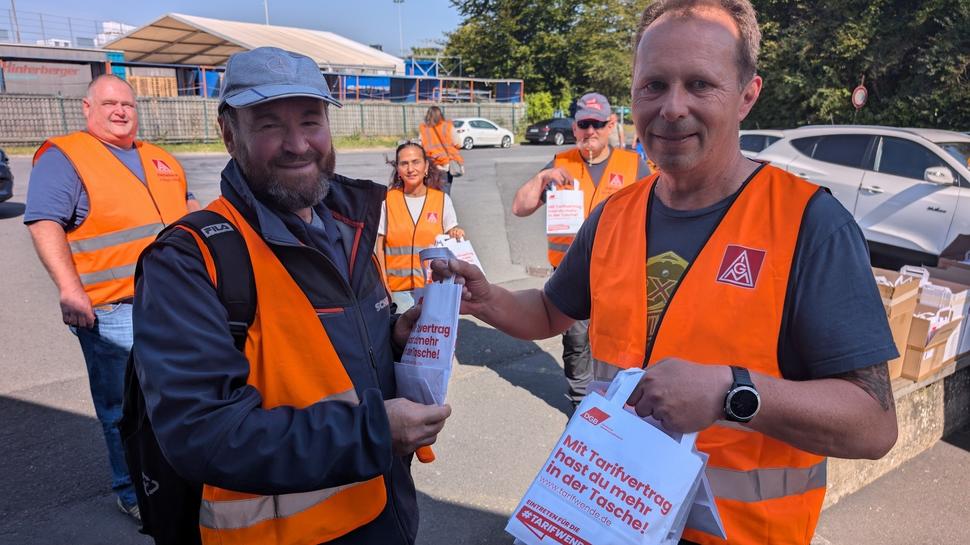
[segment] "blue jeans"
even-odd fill
[[[134,505],[137,500],[127,466],[118,425],[122,415],[125,367],[133,342],[132,319],[132,305],[128,303],[106,305],[94,308],[96,319],[93,328],[70,328],[78,338],[87,367],[90,389],[98,419],[101,423],[107,447],[112,476],[112,489],[126,505]]]

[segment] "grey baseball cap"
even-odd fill
[[[611,113],[611,107],[608,101],[603,95],[596,93],[589,93],[582,96],[577,102],[577,108],[575,116],[575,121],[580,121],[586,119],[592,119],[600,121],[609,121]]]
[[[273,47],[260,47],[252,50],[238,53],[231,56],[227,62],[223,79],[219,108],[220,112],[224,107],[245,108],[277,99],[295,97],[307,97],[319,99],[339,107],[342,105],[332,96],[327,83],[316,63],[307,56]]]

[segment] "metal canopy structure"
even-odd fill
[[[122,51],[127,62],[212,66],[223,66],[231,54],[264,46],[274,46],[303,54],[315,60],[324,72],[349,72],[391,75],[404,73],[404,61],[397,57],[330,32],[298,28],[213,19],[174,13],[170,13],[105,45],[105,49]]]

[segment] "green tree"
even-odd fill
[[[548,0],[542,3],[531,0],[451,0],[463,19],[458,29],[447,36],[446,54],[461,56],[466,76],[502,78],[511,77],[524,79],[527,93],[547,91],[552,94],[557,105],[589,91],[598,91],[612,100],[625,104],[629,102],[632,53],[631,41],[640,12],[650,0]]]
[[[919,2],[900,0],[828,0],[806,1],[755,0],[764,37],[759,70],[766,82],[759,103],[745,123],[746,127],[790,127],[811,123],[866,123],[900,126],[920,126],[967,130],[970,125],[970,83],[967,72],[970,61],[970,0],[931,0]],[[863,79],[869,91],[869,102],[857,113],[851,105],[850,93]]]

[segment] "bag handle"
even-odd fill
[[[609,405],[622,409],[641,379],[646,370],[635,368],[621,370],[614,378],[609,387],[604,397]],[[697,437],[697,432],[688,433],[682,434],[679,440],[674,439],[681,447],[688,451],[692,449]]]

